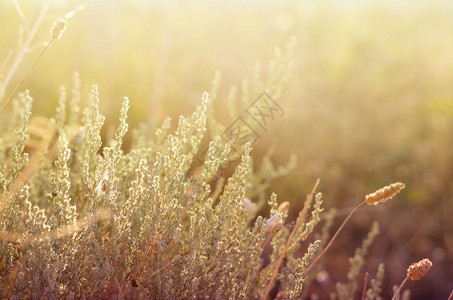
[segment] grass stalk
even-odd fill
[[[15,60],[4,80],[2,85],[0,88],[0,100],[2,99],[10,80],[16,71],[23,59],[40,25],[41,24],[45,14],[48,9],[48,1],[46,1],[37,17],[35,22],[27,36],[22,47]],[[9,101],[6,101],[2,108],[1,112]],[[24,78],[20,84],[26,79]]]
[[[272,287],[274,281],[278,273],[278,270],[282,262],[288,248],[302,220],[305,213],[308,208],[308,205],[311,201],[313,197],[320,182],[318,178],[309,196],[306,201],[302,210],[297,220],[296,224],[291,232],[289,237],[281,254],[274,269],[272,276],[269,282],[265,293],[262,299],[265,300],[268,296]]]
[[[366,291],[367,283],[369,274],[370,273],[366,272],[364,282],[362,294],[362,298],[360,299],[365,300]]]
[[[406,282],[409,278],[409,274],[408,274],[398,288],[395,292],[392,298],[392,300],[395,300],[399,294],[402,288]]]
[[[366,201],[364,201],[361,203],[352,210],[345,219],[335,234],[331,239],[320,255],[315,258],[315,259],[308,268],[304,271],[303,276],[307,277],[310,271],[316,263],[327,251],[331,246],[348,221],[356,211],[366,204]]]
[[[29,68],[25,75],[23,76],[21,80],[16,86],[1,108],[0,109],[0,113],[4,112],[3,111],[6,107],[13,97],[17,92],[22,84],[27,78],[33,69],[36,64],[45,52],[49,47],[54,39],[55,38],[51,38],[47,44],[40,53],[38,57],[37,57]]]

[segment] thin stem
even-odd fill
[[[29,24],[31,21],[37,7],[37,2],[36,2],[32,10],[27,19],[28,20],[24,20],[21,15],[20,17],[23,21],[24,23],[23,25],[19,27],[19,33],[15,41],[9,51],[5,59],[0,68],[0,73],[3,73],[3,70],[9,62],[10,58],[12,57],[16,47],[18,46],[23,37],[25,31],[29,31]],[[0,95],[0,101],[6,88],[6,84],[2,84]],[[16,11],[17,9],[19,15],[20,15],[19,10],[20,10],[21,11],[19,3],[15,0],[16,7]],[[11,75],[15,72],[14,71],[10,71]]]
[[[151,274],[150,274],[148,278],[150,278],[154,276],[163,270],[167,267],[169,266],[181,256],[179,255],[176,256],[165,265],[159,269],[155,271]]]
[[[29,75],[38,61],[49,47],[51,43],[54,39],[52,38],[43,49],[39,55],[34,61],[26,73],[21,80],[16,86],[0,110],[0,113],[3,112],[3,111],[7,105],[11,100],[18,90],[22,84],[26,79]]]
[[[15,60],[7,75],[6,75],[1,87],[0,88],[0,100],[1,100],[11,79],[13,75],[16,71],[31,43],[43,19],[45,14],[48,9],[48,4],[49,0],[46,0],[39,14],[24,43],[21,50]]]
[[[265,300],[268,296],[278,272],[279,267],[282,262],[288,248],[298,228],[298,227],[302,220],[315,193],[320,181],[318,178],[317,180],[312,190],[312,191],[306,201],[303,208],[291,233],[279,258],[275,267],[271,278],[269,282],[265,293],[262,299]]]
[[[369,274],[370,273],[366,272],[364,282],[362,294],[362,296],[361,300],[365,300],[366,291],[367,283]]]
[[[393,297],[392,296],[392,300],[395,300],[398,295],[399,295],[400,291],[406,282],[409,279],[409,275],[406,276],[406,277],[400,285],[396,291]]]
[[[453,288],[449,296],[448,300],[452,300],[453,298]]]
[[[316,263],[326,252],[331,246],[345,225],[355,212],[364,205],[366,204],[366,200],[354,208],[345,219],[335,234],[331,239],[327,246],[324,249],[320,255],[316,257],[316,258],[307,269],[303,272],[303,276],[307,277],[310,271]]]
[[[15,6],[17,12],[22,21],[26,22],[25,21],[25,16],[22,10],[18,1],[19,0],[13,0],[13,2]]]
[[[3,70],[9,62],[9,61],[13,55],[15,49],[20,39],[20,37],[18,37],[11,47],[4,61],[0,67],[0,72],[1,74]]]

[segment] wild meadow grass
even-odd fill
[[[451,152],[443,148],[451,146],[451,79],[451,60],[434,56],[430,51],[446,54],[453,44],[433,29],[442,28],[441,33],[451,32],[439,25],[452,24],[440,10],[444,2],[406,14],[394,8],[364,6],[358,10],[298,5],[290,1],[262,9],[252,3],[239,8],[218,3],[241,28],[240,32],[221,23],[232,19],[206,14],[219,8],[212,4],[142,4],[94,2],[83,7],[74,1],[61,6],[45,1],[32,5],[15,1],[0,4],[3,23],[17,19],[18,33],[6,29],[2,36],[0,80],[0,221],[0,298],[141,299],[389,299],[419,299],[452,299],[452,278],[448,271],[453,251],[453,236],[443,227],[452,224],[449,215]],[[238,53],[224,49],[228,41],[242,41],[253,50]],[[393,31],[382,33],[379,23],[393,16],[402,13]],[[113,19],[107,31],[102,24],[77,21],[85,15]],[[98,70],[99,62],[118,54],[125,65],[104,65],[106,71]],[[269,29],[266,44],[254,31],[259,25]],[[402,36],[412,24],[417,34],[410,38]],[[150,24],[156,36],[136,26]],[[141,23],[120,23],[134,15]],[[132,94],[121,98],[120,86]],[[188,22],[193,25],[189,31],[179,28]],[[98,77],[99,85],[86,82]],[[147,11],[154,17],[147,24]],[[438,23],[427,22],[435,15]]]

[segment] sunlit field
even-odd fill
[[[453,4],[449,1],[134,1],[119,0],[63,1],[0,0],[0,244],[0,298],[31,298],[122,299],[386,299],[453,299]]]

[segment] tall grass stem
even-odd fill
[[[275,267],[271,278],[269,282],[265,293],[262,299],[265,300],[268,296],[272,287],[274,281],[278,273],[278,270],[282,262],[288,248],[302,220],[305,213],[308,208],[309,204],[313,198],[313,197],[320,182],[319,178],[317,180],[312,190],[312,191],[305,202],[304,206],[291,233],[279,258]]]
[[[335,234],[319,256],[318,255],[315,259],[307,269],[303,273],[306,278],[307,276],[310,271],[316,263],[327,251],[331,246],[345,225],[355,212],[367,203],[364,201],[354,208],[345,219]]]
[[[395,300],[399,294],[402,288],[406,282],[409,278],[409,275],[406,276],[406,277],[395,292],[392,298],[392,300]]]
[[[45,14],[48,9],[48,4],[49,0],[47,0],[44,4],[39,14],[38,15],[34,24],[27,36],[22,47],[8,73],[5,78],[1,87],[0,88],[0,100],[2,99],[8,85],[12,77],[16,71],[29,47],[43,19]],[[3,106],[2,111],[6,105],[9,101],[7,100]],[[19,85],[24,81],[24,78]],[[16,86],[17,90],[19,88]]]

